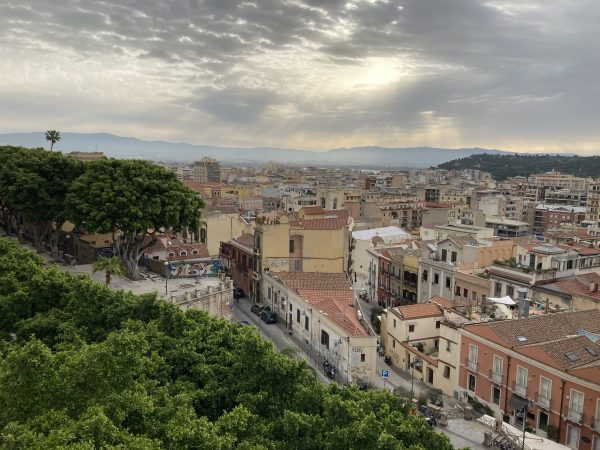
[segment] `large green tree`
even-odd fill
[[[89,232],[113,233],[116,251],[125,266],[128,278],[139,279],[138,261],[147,247],[152,244],[155,233],[169,231],[178,232],[186,228],[196,231],[199,227],[200,210],[204,205],[194,192],[182,184],[174,173],[152,163],[138,160],[100,160],[88,164],[84,173],[72,183],[67,199],[67,214],[74,222]]]

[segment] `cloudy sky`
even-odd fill
[[[272,146],[315,149],[362,145],[467,147],[472,146],[532,151],[577,151],[588,154],[600,150],[600,4],[599,0],[387,0],[102,0],[0,0],[0,132],[33,131],[53,128],[64,131],[107,132],[127,136],[229,146]]]

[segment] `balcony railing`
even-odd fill
[[[525,397],[527,396],[527,386],[523,386],[515,382],[513,382],[512,387],[513,392],[520,396]]]
[[[584,418],[583,412],[578,411],[568,408],[567,407],[566,419],[570,421],[575,423],[582,424],[583,422],[583,416]]]
[[[490,370],[489,375],[490,380],[494,383],[498,384],[502,384],[502,374],[500,373],[498,373],[492,370]]]
[[[471,361],[471,360],[467,358],[465,361],[465,365],[470,371],[477,372],[477,367],[478,365],[476,361]]]
[[[536,399],[535,401],[537,405],[541,407],[546,409],[550,409],[551,400],[552,399],[545,396],[538,392],[537,394],[536,392]]]

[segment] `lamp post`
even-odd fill
[[[422,366],[422,361],[418,358],[413,360],[413,361],[409,363],[409,367],[411,368],[411,403],[414,397],[414,368],[416,367],[421,368]]]
[[[525,450],[525,440],[526,430],[527,414],[527,410],[535,405],[534,401],[529,400],[523,407],[523,428],[522,443],[521,450]]]
[[[169,269],[169,262],[167,261],[164,262],[165,270],[165,296],[169,295],[168,294],[168,287]]]

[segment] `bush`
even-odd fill
[[[547,426],[545,431],[546,431],[548,438],[552,440],[557,442],[558,441],[559,433],[558,427],[555,426],[551,424]]]
[[[370,320],[371,318],[371,323],[376,333],[380,334],[381,325],[381,321],[380,323],[379,316],[383,313],[383,309],[381,307],[377,307],[372,310]]]
[[[443,397],[442,390],[440,389],[431,389],[428,393],[428,398],[430,403],[435,405],[438,406],[443,406]]]
[[[494,416],[494,413],[492,409],[488,406],[480,402],[476,399],[471,399],[473,400],[469,400],[469,402],[472,406],[474,410],[482,414],[485,414],[490,416]]]

